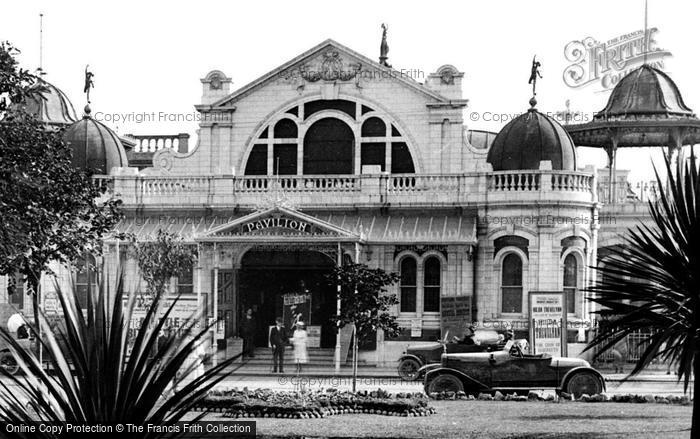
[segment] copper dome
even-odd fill
[[[572,139],[560,124],[551,118],[538,111],[533,107],[504,126],[494,139],[488,153],[487,160],[492,166],[494,171],[539,169],[541,161],[551,161],[553,170],[576,170],[576,151]]]
[[[39,77],[37,81],[37,85],[44,87],[46,90],[34,96],[27,98],[24,103],[24,107],[27,112],[36,116],[37,119],[45,123],[55,125],[70,125],[78,120],[76,113],[72,104],[65,94],[60,89]]]
[[[64,133],[64,140],[73,150],[73,165],[80,168],[89,169],[98,174],[109,174],[113,167],[128,167],[128,161],[125,150],[118,136],[106,126],[90,117],[90,109],[86,106],[86,113],[84,117],[67,128]]]

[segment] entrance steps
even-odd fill
[[[309,348],[307,352],[309,361],[305,366],[310,367],[318,366],[321,367],[335,366],[335,348]],[[272,364],[273,356],[272,348],[255,348],[255,358],[247,358],[244,360],[249,366],[258,365],[263,365],[268,367]],[[285,349],[284,359],[285,365],[294,365],[294,353],[293,348],[289,347]],[[368,365],[364,360],[360,360],[357,364]],[[347,364],[351,364],[351,358],[348,358]]]

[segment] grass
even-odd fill
[[[426,417],[407,418],[372,415],[341,415],[318,419],[299,420],[285,419],[256,419],[258,437],[304,437],[327,438],[352,437],[375,438],[531,438],[669,438],[689,438],[692,406],[683,406],[652,404],[518,402],[460,401],[434,401],[430,403],[439,413]],[[205,420],[232,420],[222,417],[218,414],[209,414]]]

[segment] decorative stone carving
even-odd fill
[[[360,73],[362,68],[362,64],[358,63],[349,64],[348,68],[345,67],[344,62],[337,50],[329,50],[323,54],[323,58],[320,63],[315,66],[311,66],[308,64],[302,64],[288,71],[281,76],[284,81],[289,82],[295,82],[300,79],[306,82],[331,81],[341,81],[346,82],[355,79]],[[303,86],[303,82],[297,86]]]

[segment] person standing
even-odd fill
[[[308,354],[307,350],[308,338],[307,332],[305,328],[305,323],[302,321],[298,321],[297,324],[296,329],[293,334],[292,342],[294,347],[294,357],[298,374],[302,369],[302,364],[308,363]]]
[[[241,324],[241,333],[243,340],[243,350],[242,354],[243,358],[249,357],[250,358],[254,358],[254,337],[256,330],[256,322],[253,316],[253,310],[250,308],[248,308]]]
[[[289,339],[287,335],[286,330],[283,325],[283,319],[280,317],[276,317],[276,326],[271,329],[270,334],[270,344],[273,350],[273,373],[277,373],[279,368],[279,373],[284,373],[284,357],[285,345],[288,343]]]

